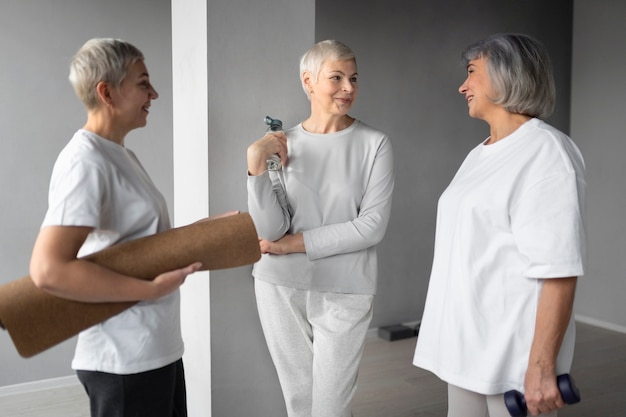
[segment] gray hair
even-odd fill
[[[325,40],[315,44],[301,57],[300,64],[300,77],[303,89],[310,100],[310,94],[304,83],[303,73],[308,72],[316,82],[317,81],[320,70],[325,62],[330,61],[337,61],[352,60],[357,61],[354,53],[347,45],[335,40]]]
[[[99,82],[106,82],[111,84],[115,87],[119,87],[127,73],[128,68],[133,65],[136,61],[145,59],[143,53],[134,46],[127,42],[119,39],[105,38],[95,38],[86,42],[78,51],[73,58],[70,67],[69,79],[77,95],[88,109],[95,109],[99,103],[96,87]]]
[[[556,98],[555,85],[550,59],[544,46],[537,40],[529,36],[521,34],[495,34],[468,47],[462,54],[465,66],[473,59],[486,58],[489,74],[496,96],[491,98],[494,103],[503,106],[507,111],[539,118],[546,118],[553,112]]]

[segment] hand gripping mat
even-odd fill
[[[184,267],[198,261],[203,263],[201,270],[214,270],[237,267],[256,262],[261,256],[256,230],[249,214],[241,213],[235,215],[203,221],[142,238],[114,245],[84,258],[120,273],[146,280],[151,280],[161,273]],[[68,300],[51,295],[36,287],[30,277],[27,276],[0,286],[0,326],[8,331],[19,354],[25,358],[33,356],[68,339],[82,331],[111,317],[132,306],[135,302],[89,303]]]

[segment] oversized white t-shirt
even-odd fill
[[[434,373],[449,384],[486,395],[502,393],[511,389],[522,390],[534,329],[537,307],[543,279],[583,275],[585,259],[584,206],[585,191],[584,162],[579,150],[566,135],[538,119],[531,119],[509,136],[491,145],[481,144],[470,152],[439,201],[434,256],[428,292],[413,363]],[[569,372],[573,355],[575,331],[573,317],[568,327],[557,362],[557,373]]]
[[[254,266],[253,274],[255,278],[278,285],[307,290],[361,294],[376,294],[377,262],[375,245],[383,239],[389,219],[394,181],[392,148],[388,136],[355,119],[351,126],[338,132],[327,134],[308,133],[300,124],[285,132],[288,139],[288,162],[280,174],[292,214],[280,207],[269,173],[248,177],[248,207],[260,237],[273,242],[287,233],[303,233],[306,253],[293,253],[285,255],[264,255]]]
[[[156,188],[132,151],[118,144],[81,129],[72,138],[58,156],[51,178],[49,193],[49,206],[42,227],[54,225],[71,226],[85,226],[94,228],[81,248],[78,256],[84,256],[118,243],[154,234],[170,228],[169,217],[165,200]],[[180,291],[176,291],[155,301],[140,302],[129,309],[80,333],[72,363],[73,369],[100,371],[119,374],[129,374],[160,368],[181,358],[184,350],[180,327]],[[89,279],[85,276],[85,285],[89,285]]]

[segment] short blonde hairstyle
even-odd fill
[[[88,109],[95,109],[99,103],[96,87],[99,82],[107,82],[118,88],[126,75],[129,67],[133,65],[136,61],[144,59],[144,55],[139,49],[127,42],[119,39],[105,38],[95,38],[86,42],[78,51],[73,58],[70,67],[69,79],[77,95]]]
[[[347,45],[335,40],[325,40],[317,43],[312,47],[301,57],[299,69],[302,87],[306,95],[310,100],[310,95],[309,91],[304,84],[304,80],[303,76],[304,72],[308,72],[316,82],[318,80],[319,72],[325,62],[330,61],[335,61],[354,60],[356,64],[356,58],[354,53]]]

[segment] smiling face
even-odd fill
[[[151,84],[146,66],[143,60],[138,60],[130,66],[119,88],[115,88],[111,89],[111,97],[115,106],[116,117],[121,125],[125,127],[127,131],[146,125],[151,101],[158,98],[158,94]]]
[[[501,109],[501,106],[493,103],[492,98],[496,96],[488,72],[487,61],[484,57],[469,61],[467,68],[467,77],[465,81],[459,88],[459,93],[464,95],[468,105],[470,117],[486,120],[494,110]]]
[[[303,77],[304,82],[310,94],[311,104],[313,112],[320,112],[329,115],[342,116],[347,114],[350,110],[358,94],[357,70],[355,61],[351,59],[349,60],[333,61],[328,61],[323,64],[318,74],[317,80],[312,79],[309,73],[305,73]]]

